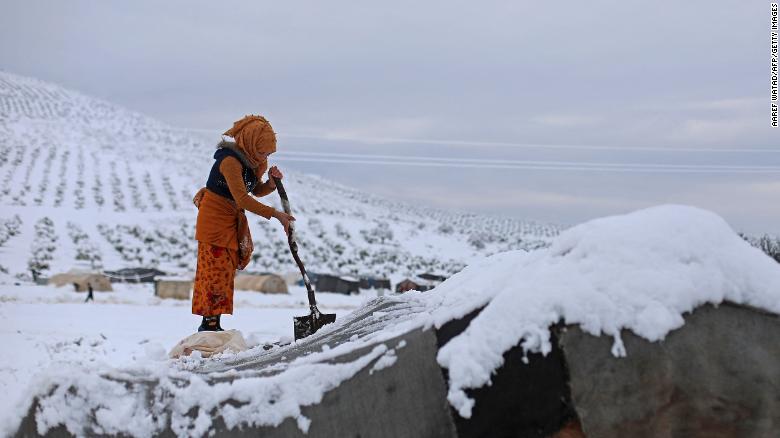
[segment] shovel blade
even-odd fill
[[[296,341],[304,338],[313,334],[325,325],[335,322],[336,318],[336,314],[326,314],[320,313],[318,318],[314,313],[309,315],[300,317],[294,317],[294,337]]]

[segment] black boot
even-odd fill
[[[201,324],[199,328],[198,327],[198,332],[205,331],[224,331],[220,325],[220,314],[215,316],[204,316]]]

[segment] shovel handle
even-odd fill
[[[289,227],[289,231],[287,237],[291,253],[302,275],[307,292],[310,309],[315,313],[319,313],[316,307],[316,300],[314,292],[304,266],[297,252],[297,243],[295,239],[294,230],[291,222]],[[272,177],[275,183],[276,187],[281,199],[283,209],[286,214],[291,214],[291,211],[288,197],[280,178]]]

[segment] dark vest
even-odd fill
[[[230,192],[228,185],[224,176],[219,169],[221,162],[227,157],[231,156],[239,160],[242,166],[242,176],[246,189],[247,193],[255,189],[258,183],[258,179],[254,172],[244,161],[243,157],[237,152],[229,148],[219,147],[214,155],[215,162],[212,167],[206,185],[209,190],[223,197],[233,200],[233,197]]]

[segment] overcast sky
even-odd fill
[[[125,2],[0,0],[0,69],[53,82],[123,105],[177,126],[213,130],[215,137],[246,113],[266,114],[280,135],[279,166],[316,173],[375,193],[457,209],[501,214],[566,224],[668,202],[696,205],[722,214],[738,231],[780,233],[780,129],[769,127],[769,1],[623,1],[553,2],[525,1],[401,1],[389,2],[301,1],[247,2],[141,1]]]

